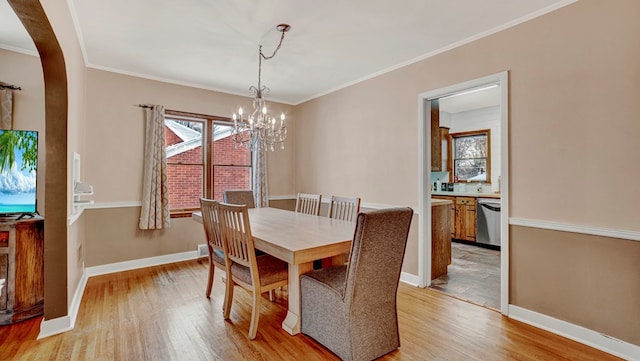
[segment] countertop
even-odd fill
[[[432,198],[431,201],[432,208],[433,206],[437,206],[450,204],[454,203],[450,200],[440,199],[436,199]]]
[[[488,198],[493,198],[500,199],[501,195],[498,193],[489,193],[467,192],[459,192],[439,191],[435,191],[437,192],[432,192],[432,196],[460,196],[465,197]]]

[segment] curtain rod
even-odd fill
[[[0,88],[8,88],[8,89],[21,91],[22,89],[21,87],[14,85],[12,85],[0,82]]]
[[[138,105],[133,105],[135,106],[143,108],[152,109],[154,108],[154,105],[142,104],[136,104]]]

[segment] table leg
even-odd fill
[[[300,286],[300,276],[313,270],[313,265],[312,261],[307,263],[297,264],[288,264],[288,310],[287,315],[282,324],[282,328],[289,333],[293,335],[300,333],[300,319],[301,309]]]

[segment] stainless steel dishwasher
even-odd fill
[[[491,248],[495,248],[499,249],[501,238],[500,229],[501,231],[500,223],[501,219],[500,215],[501,207],[500,199],[482,198],[478,198],[477,215],[477,225],[476,242],[483,245],[487,245]]]

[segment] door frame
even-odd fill
[[[432,240],[431,235],[431,190],[430,186],[431,172],[431,119],[430,104],[432,100],[470,89],[492,84],[499,84],[501,91],[500,120],[501,128],[500,133],[501,147],[500,158],[501,172],[500,176],[501,210],[501,251],[500,312],[508,316],[509,294],[509,234],[508,230],[509,208],[509,166],[508,91],[508,70],[498,73],[418,94],[418,114],[419,152],[418,156],[419,168],[419,214],[418,247],[418,287],[428,287],[431,283],[431,259],[430,254]]]

